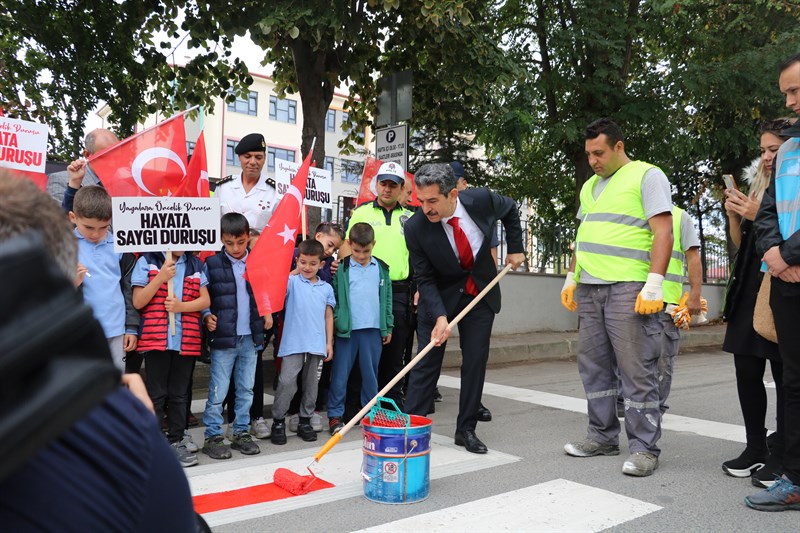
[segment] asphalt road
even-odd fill
[[[452,444],[458,396],[456,372],[446,372],[439,384],[445,400],[437,405],[433,420],[433,441],[430,498],[414,504],[392,505],[371,502],[363,496],[359,471],[361,456],[361,432],[356,427],[314,468],[318,475],[337,486],[280,501],[238,507],[205,515],[215,531],[355,531],[371,527],[378,531],[614,531],[626,532],[743,531],[800,531],[800,512],[765,513],[747,509],[742,499],[756,490],[747,479],[728,478],[719,465],[743,450],[744,431],[736,393],[731,355],[712,351],[681,354],[677,361],[672,393],[660,445],[662,452],[659,469],[649,478],[631,478],[620,473],[627,454],[625,436],[621,438],[622,455],[614,457],[574,458],[564,455],[563,443],[585,437],[586,423],[582,388],[574,361],[559,361],[489,368],[483,402],[493,413],[494,421],[478,425],[478,434],[490,448],[488,455],[473,455]],[[201,465],[185,470],[196,495],[270,482],[275,467],[287,467],[300,472],[328,437],[324,432],[317,443],[305,443],[293,435],[284,447],[261,441],[262,455],[246,458],[235,452],[232,461],[214,461],[199,453]],[[769,389],[770,405],[767,427],[774,430],[774,389]],[[202,443],[202,428],[191,430],[198,444]]]

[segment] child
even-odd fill
[[[245,455],[255,455],[261,451],[250,435],[250,410],[253,400],[253,387],[259,348],[263,346],[265,321],[259,315],[251,287],[244,277],[247,258],[250,228],[248,221],[242,214],[231,212],[222,216],[220,233],[224,248],[205,260],[205,271],[208,279],[211,304],[210,312],[204,312],[204,322],[210,334],[211,358],[211,377],[203,421],[205,425],[205,441],[202,451],[214,459],[227,459],[232,456],[230,448],[238,450]],[[224,445],[222,407],[234,372],[235,390],[233,431],[231,447]]]
[[[341,246],[345,236],[344,231],[340,225],[328,222],[323,222],[316,227],[314,239],[323,246],[324,256],[318,276],[321,280],[330,284],[338,266],[338,260],[334,260],[333,255]],[[330,362],[325,362],[322,369],[322,373],[318,383],[316,409],[311,416],[311,424],[315,431],[323,431],[322,419],[319,413],[324,407],[330,380]],[[298,380],[298,390],[291,402],[288,413],[290,414],[288,424],[288,430],[297,433],[299,422],[299,413],[302,394],[302,383]],[[298,252],[296,248],[292,274],[300,273],[296,268]],[[278,374],[280,369],[280,360],[275,367]]]
[[[328,402],[329,427],[331,436],[343,428],[342,418],[348,378],[357,357],[362,378],[361,405],[368,403],[378,392],[378,366],[383,345],[390,342],[393,325],[391,284],[387,265],[371,255],[375,242],[373,227],[365,223],[356,223],[350,230],[348,242],[352,255],[343,260],[333,279],[333,286],[337,305],[334,311],[335,345]]]
[[[200,312],[208,307],[210,303],[206,277],[202,270],[202,264],[197,257],[179,251],[171,253],[177,258],[167,262],[164,253],[144,253],[137,262],[132,277],[134,307],[140,310],[142,315],[139,340],[139,349],[143,354],[146,367],[146,383],[149,395],[155,407],[157,419],[162,420],[167,405],[167,437],[182,466],[189,467],[198,464],[197,456],[188,450],[182,440],[187,421],[187,389],[193,367],[193,357],[199,357],[201,350]],[[175,313],[175,335],[170,333],[169,312]],[[174,297],[168,297],[167,281],[174,278]]]
[[[281,372],[273,406],[273,422],[271,430],[271,442],[280,445],[287,443],[285,418],[289,405],[297,389],[297,376],[302,371],[302,399],[297,433],[305,441],[316,441],[317,436],[309,421],[315,409],[318,382],[321,374],[323,360],[330,361],[333,355],[333,309],[336,303],[331,285],[321,280],[318,275],[324,256],[323,246],[316,240],[301,241],[298,247],[297,268],[298,274],[290,275],[287,288],[283,335],[277,356],[281,359]]]
[[[70,221],[76,226],[74,231],[78,241],[78,266],[76,286],[81,287],[84,299],[93,310],[95,318],[99,321],[106,336],[114,363],[121,372],[125,371],[125,353],[136,349],[140,316],[133,306],[130,279],[136,260],[135,256],[129,253],[117,254],[113,248],[113,236],[110,230],[112,211],[111,198],[104,188],[96,186],[87,186],[80,189],[75,195],[73,210],[69,212]]]

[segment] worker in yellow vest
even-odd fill
[[[657,443],[661,435],[661,418],[657,372],[663,326],[659,316],[664,310],[663,284],[673,246],[672,202],[669,181],[663,172],[651,164],[631,160],[626,154],[621,128],[610,119],[602,118],[589,125],[585,133],[585,150],[594,174],[584,185],[580,193],[579,226],[573,259],[561,295],[562,304],[570,310],[578,309],[580,318],[578,364],[587,399],[589,425],[586,439],[567,443],[564,448],[568,455],[579,457],[619,454],[620,423],[616,415],[616,402],[618,391],[617,369],[626,407],[625,425],[630,453],[622,468],[623,474],[649,477],[657,467],[660,450]]]

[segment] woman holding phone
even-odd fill
[[[762,281],[761,259],[755,248],[755,237],[752,226],[764,192],[769,185],[773,170],[773,163],[778,150],[786,139],[781,132],[794,121],[787,119],[777,119],[762,125],[760,139],[761,155],[757,170],[749,181],[749,195],[727,185],[725,192],[725,208],[729,221],[732,242],[739,248],[726,300],[724,317],[728,322],[723,350],[734,354],[738,395],[746,429],[746,448],[738,457],[724,462],[721,467],[728,474],[735,477],[752,477],[753,486],[769,487],[779,473],[783,448],[782,436],[783,408],[782,367],[777,345],[758,335],[752,327],[756,299]],[[767,440],[765,422],[767,407],[767,394],[763,379],[767,360],[769,359],[777,397],[777,431]]]

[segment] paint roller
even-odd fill
[[[295,495],[302,495],[307,493],[317,477],[311,467],[333,448],[352,427],[363,418],[376,403],[378,399],[387,393],[432,349],[436,346],[437,339],[433,339],[388,383],[338,432],[331,437],[316,454],[307,469],[311,476],[300,475],[286,468],[279,468],[275,471],[273,481],[275,485]],[[497,275],[447,326],[447,331],[451,331],[485,296],[511,269],[512,265],[508,264]]]

